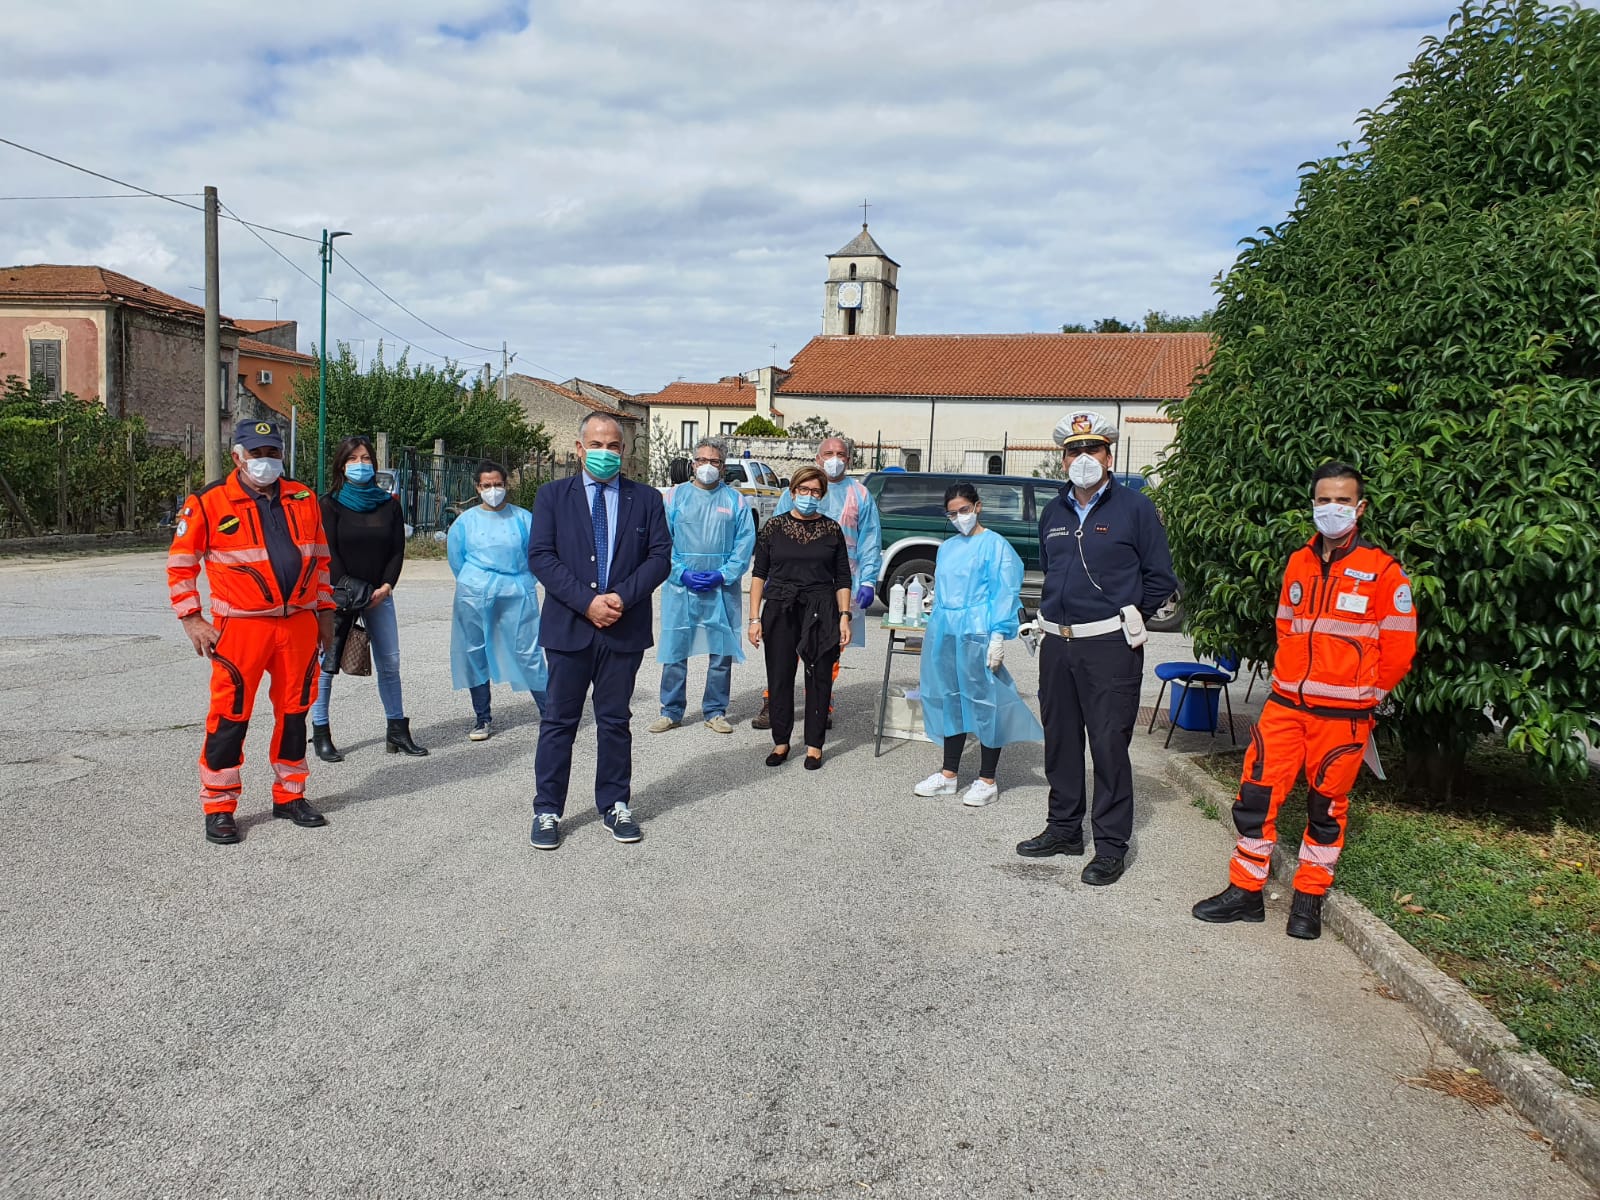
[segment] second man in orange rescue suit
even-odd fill
[[[1276,617],[1278,641],[1270,695],[1252,735],[1232,816],[1239,836],[1230,864],[1230,884],[1224,891],[1193,906],[1193,916],[1206,922],[1265,921],[1262,891],[1268,877],[1279,809],[1303,769],[1308,785],[1308,822],[1300,848],[1287,934],[1310,940],[1320,936],[1322,897],[1331,885],[1347,829],[1348,793],[1359,772],[1372,730],[1376,705],[1405,677],[1414,659],[1417,625],[1409,579],[1395,558],[1359,537],[1358,522],[1366,507],[1362,477],[1353,466],[1329,462],[1313,478],[1313,515],[1319,534],[1291,557],[1282,583]]]
[[[325,826],[327,820],[305,800],[307,713],[317,693],[319,649],[332,645],[334,607],[319,502],[311,490],[282,477],[282,436],[275,421],[244,420],[236,425],[233,449],[234,471],[189,497],[182,508],[167,563],[171,603],[198,654],[211,660],[210,701],[199,771],[207,840],[224,845],[241,841],[234,814],[240,796],[244,740],[262,673],[271,675],[270,697],[276,720],[269,754],[273,765],[273,814],[305,827]],[[211,624],[205,620],[196,583],[204,561],[211,599]]]

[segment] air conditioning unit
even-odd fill
[[[267,370],[260,370],[257,374],[257,383],[263,385],[270,385],[273,381],[273,375],[271,371]]]

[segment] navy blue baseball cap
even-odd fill
[[[275,421],[254,418],[241,420],[235,424],[233,443],[248,451],[264,447],[270,447],[282,450],[284,443],[280,427]]]

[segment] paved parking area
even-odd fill
[[[658,670],[648,656],[635,701],[636,807],[648,835],[638,847],[612,843],[587,801],[594,756],[592,725],[581,730],[565,847],[544,855],[527,845],[536,720],[528,698],[496,694],[501,736],[469,745],[470,705],[448,685],[449,578],[441,563],[413,563],[398,588],[407,706],[427,760],[382,754],[382,717],[372,681],[338,680],[332,722],[347,762],[313,766],[311,792],[332,825],[308,832],[267,814],[266,719],[247,742],[244,845],[216,848],[203,842],[195,782],[206,674],[167,609],[159,554],[0,563],[0,1146],[0,1196],[893,1196],[1566,1198],[1590,1194],[1504,1109],[1482,1113],[1401,1080],[1455,1059],[1336,942],[1285,939],[1280,904],[1265,926],[1200,927],[1187,909],[1225,879],[1217,833],[1160,782],[1161,738],[1135,738],[1141,789],[1135,864],[1115,888],[1084,888],[1076,860],[1023,861],[1011,847],[1042,827],[1045,792],[1038,746],[1006,751],[999,803],[980,811],[912,798],[909,787],[938,764],[933,746],[902,742],[875,759],[869,737],[884,643],[847,655],[837,732],[823,772],[764,768],[765,735],[748,728],[762,685],[757,660],[737,668],[730,736],[695,725],[652,737]],[[1035,665],[1014,648],[1008,657],[1031,692]],[[1149,661],[1183,652],[1168,635]]]

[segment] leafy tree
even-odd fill
[[[786,436],[796,440],[818,440],[832,436],[842,436],[842,431],[835,428],[824,418],[816,414],[787,427]]]
[[[735,436],[774,438],[784,438],[789,436],[788,432],[769,419],[758,414],[746,420],[735,429]]]
[[[1600,414],[1600,302],[1595,285],[1599,263],[1600,13],[1521,0],[1464,4],[1442,38],[1428,38],[1386,103],[1361,115],[1361,140],[1302,168],[1300,194],[1288,219],[1250,239],[1218,288],[1215,359],[1188,399],[1158,490],[1198,646],[1262,659],[1270,652],[1280,571],[1287,553],[1310,536],[1308,481],[1317,464],[1333,458],[1354,462],[1368,477],[1367,533],[1409,567],[1421,619],[1417,667],[1393,697],[1396,727],[1413,769],[1447,783],[1469,744],[1503,720],[1508,745],[1552,775],[1585,771],[1584,735],[1600,741]]]
[[[1147,311],[1142,323],[1143,332],[1151,333],[1207,332],[1211,330],[1215,310],[1208,310],[1196,315],[1176,315],[1152,309]]]
[[[1062,324],[1061,329],[1061,333],[1085,333],[1090,332],[1089,328],[1084,324],[1080,322]]]
[[[364,372],[347,343],[340,343],[337,355],[328,360],[327,397],[329,448],[351,433],[388,433],[392,447],[411,446],[431,451],[435,439],[443,439],[447,452],[462,454],[490,450],[519,461],[534,453],[549,453],[551,441],[541,425],[529,425],[519,404],[513,399],[501,400],[498,390],[476,378],[466,385],[466,371],[457,364],[411,367],[405,353],[391,365],[384,359],[382,347]],[[318,378],[314,375],[295,379],[291,396],[310,445],[315,446],[315,425],[318,408]]]

